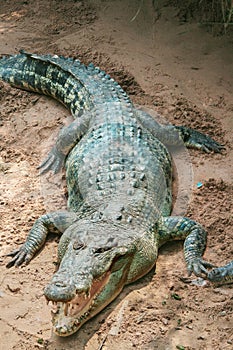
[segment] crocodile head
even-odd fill
[[[134,256],[135,246],[133,239],[128,238],[127,242],[123,241],[116,232],[109,233],[105,235],[103,228],[95,224],[95,235],[91,232],[89,223],[89,230],[80,232],[80,226],[78,233],[75,227],[68,229],[68,233],[63,234],[59,246],[58,254],[60,254],[61,262],[58,271],[54,274],[52,279],[45,289],[44,293],[47,300],[52,303],[52,315],[53,331],[60,336],[68,336],[74,333],[88,320],[99,312],[119,294],[126,283],[130,265]],[[128,236],[133,236],[133,233]]]

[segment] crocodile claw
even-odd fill
[[[64,164],[65,160],[65,155],[62,153],[54,146],[50,152],[49,153],[47,157],[37,168],[38,169],[40,169],[40,175],[41,175],[51,170],[55,173],[54,174],[58,173],[60,171]]]
[[[206,269],[215,267],[216,266],[206,261],[201,258],[197,258],[193,260],[187,265],[188,275],[190,276],[193,272],[196,276],[201,277],[203,277],[203,275],[207,276],[209,272],[209,271]]]
[[[13,266],[19,266],[23,264],[23,263],[27,263],[26,264],[32,259],[33,255],[28,252],[24,244],[22,246],[14,250],[10,253],[6,254],[6,256],[11,256],[12,258],[8,264],[7,263],[6,267],[9,268]]]

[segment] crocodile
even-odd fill
[[[46,158],[39,167],[40,174],[50,171],[56,173],[65,166],[68,195],[67,210],[53,212],[44,214],[35,221],[23,245],[8,254],[11,258],[6,267],[18,266],[28,263],[43,247],[49,232],[56,232],[61,236],[58,247],[57,270],[44,290],[44,294],[48,302],[52,304],[52,319],[53,331],[60,336],[68,336],[76,332],[84,323],[102,310],[119,295],[124,286],[140,278],[149,272],[155,265],[159,247],[169,240],[184,240],[184,257],[189,274],[208,277],[208,270],[214,266],[203,258],[206,245],[207,233],[201,225],[190,218],[179,216],[171,216],[172,200],[171,186],[172,182],[172,168],[171,157],[167,147],[172,145],[192,147],[207,152],[221,152],[223,146],[206,135],[185,126],[161,125],[148,114],[136,108],[122,87],[107,74],[92,64],[86,66],[76,59],[50,55],[38,55],[22,51],[18,54],[2,57],[0,61],[0,78],[15,87],[48,95],[60,101],[69,109],[75,120],[71,124],[61,129],[56,142]]]

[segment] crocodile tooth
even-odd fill
[[[64,309],[64,315],[67,316],[68,314],[69,303],[63,303],[65,304]]]
[[[66,334],[68,329],[66,326],[64,326],[60,328],[59,331],[61,334]]]
[[[58,302],[56,303],[59,311],[61,309],[64,307],[63,302]]]
[[[56,314],[58,311],[58,307],[57,303],[53,302],[52,301],[51,313]]]
[[[70,314],[74,308],[74,306],[71,302],[69,305],[69,309],[68,313]]]

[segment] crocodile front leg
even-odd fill
[[[57,138],[56,143],[48,155],[44,162],[39,165],[38,169],[40,169],[40,174],[46,173],[47,171],[51,170],[55,173],[59,172],[59,170],[63,167],[66,157],[74,146],[76,145],[81,138],[87,131],[89,127],[89,123],[91,118],[91,113],[87,112],[81,117],[74,120],[69,126],[62,128]]]
[[[65,211],[59,211],[48,214],[46,214],[37,219],[34,224],[28,235],[25,243],[24,244],[7,255],[13,257],[10,262],[6,266],[9,268],[13,266],[20,266],[23,262],[28,263],[43,246],[45,244],[46,238],[49,232],[53,232],[61,234],[77,219],[76,213]]]
[[[193,273],[197,276],[205,275],[209,274],[207,268],[211,268],[214,266],[206,261],[202,259],[206,246],[206,242],[207,234],[202,226],[196,222],[188,218],[171,216],[172,217],[163,217],[159,225],[159,244],[160,246],[166,242],[172,240],[178,240],[185,239],[184,246],[184,255],[189,275]]]

